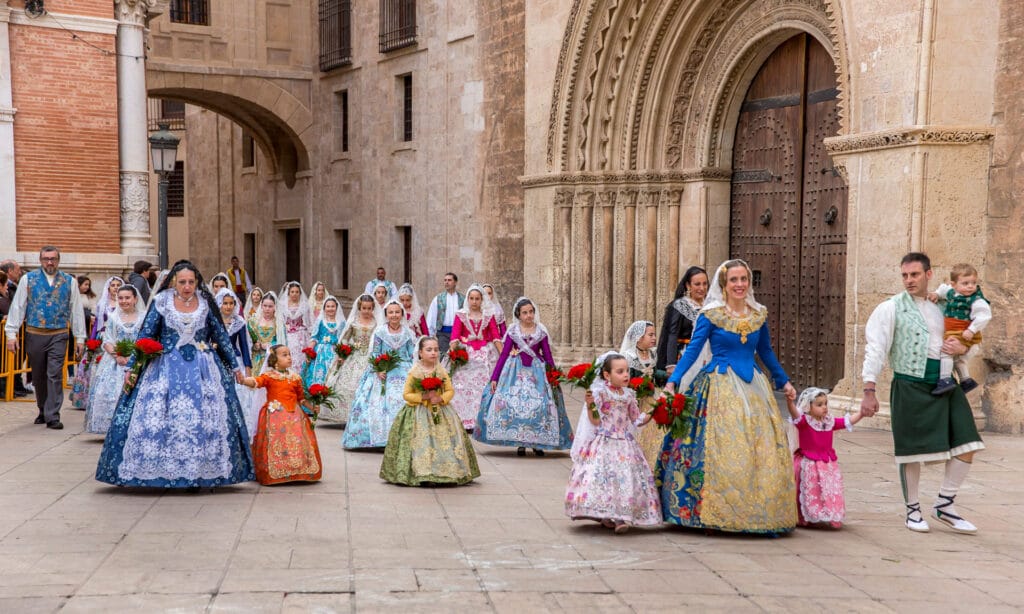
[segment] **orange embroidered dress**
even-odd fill
[[[257,386],[267,388],[267,403],[261,408],[252,448],[257,481],[265,485],[296,481],[316,481],[321,478],[322,465],[316,437],[310,421],[298,403],[304,398],[301,376],[292,371],[283,372],[269,371],[255,378]]]

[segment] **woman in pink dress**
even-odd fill
[[[285,284],[281,293],[282,299],[277,310],[279,327],[278,339],[284,339],[291,353],[294,369],[301,374],[306,358],[302,350],[311,345],[311,326],[313,320],[310,305],[301,285],[296,281],[292,281]]]
[[[827,390],[812,387],[804,390],[796,402],[788,399],[788,408],[799,435],[799,446],[794,453],[793,464],[797,489],[798,525],[803,526],[819,523],[828,523],[834,528],[840,528],[845,516],[845,508],[842,477],[833,445],[833,431],[845,428],[849,430],[863,417],[859,410],[847,418],[829,416]]]
[[[468,355],[468,362],[453,371],[449,363],[448,369],[452,374],[452,381],[455,392],[451,405],[462,419],[464,427],[469,431],[474,430],[484,388],[488,385],[495,360],[501,349],[500,337],[494,318],[484,311],[485,293],[479,285],[472,285],[467,292],[464,306],[456,312],[451,335],[451,349],[465,349]]]

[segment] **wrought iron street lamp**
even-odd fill
[[[153,170],[159,175],[158,194],[158,219],[159,265],[161,269],[168,269],[168,238],[167,234],[168,200],[168,188],[170,174],[174,172],[177,156],[177,147],[181,139],[170,131],[168,123],[159,123],[159,130],[149,137],[151,148]]]

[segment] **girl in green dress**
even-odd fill
[[[480,476],[477,460],[470,440],[457,413],[448,405],[455,394],[449,375],[439,363],[439,346],[436,338],[427,336],[419,339],[416,346],[417,360],[409,370],[403,394],[406,403],[396,416],[389,434],[380,473],[382,479],[391,483],[413,486],[432,483],[451,484],[465,484]]]

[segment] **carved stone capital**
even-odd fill
[[[706,167],[676,171],[618,171],[600,172],[588,171],[557,173],[521,177],[520,182],[524,188],[529,188],[556,185],[582,185],[593,184],[602,185],[683,183],[699,181],[730,181],[732,174],[730,170],[716,167]]]
[[[115,5],[117,19],[119,23],[141,26],[145,26],[150,9],[156,4],[156,0],[116,0]]]
[[[13,123],[16,112],[16,108],[10,108],[0,107],[0,123]]]

